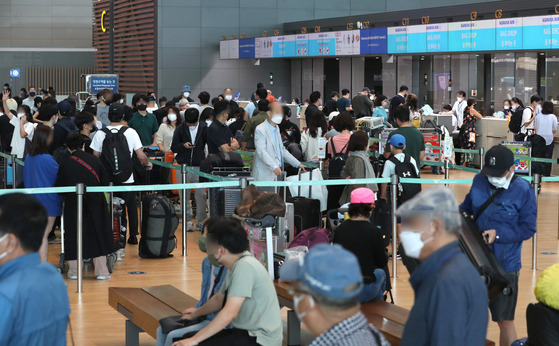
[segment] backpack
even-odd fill
[[[255,107],[255,110],[254,110],[252,115],[249,115],[249,117],[252,117],[258,115],[259,112],[258,107],[258,103],[256,101],[252,101]]]
[[[179,221],[169,200],[165,197],[158,194],[147,194],[142,201],[142,213],[141,236],[139,244],[139,256],[142,258],[163,258],[172,257],[171,253],[176,247],[176,242],[175,231],[178,227]]]
[[[523,107],[519,107],[511,116],[510,118],[509,127],[510,132],[514,133],[518,133],[521,131],[522,125],[522,118],[524,109]]]
[[[306,246],[309,250],[313,247],[318,244],[331,242],[331,232],[326,229],[318,227],[314,227],[303,231],[296,235],[290,243],[288,248],[293,248],[299,246]]]
[[[415,165],[411,161],[411,156],[406,154],[403,162],[400,162],[397,158],[393,157],[389,159],[395,166],[395,174],[400,178],[418,178],[418,177]],[[397,199],[399,203],[404,203],[412,198],[416,195],[421,192],[421,184],[398,183],[398,194]]]
[[[134,166],[127,140],[124,133],[129,127],[122,126],[115,134],[108,128],[102,129],[106,136],[102,145],[102,150],[100,158],[110,177],[110,181],[116,184],[120,184],[126,182],[134,172]]]
[[[547,158],[547,148],[545,139],[540,135],[534,134],[527,137],[526,141],[530,143],[532,149],[531,156],[537,158]],[[537,162],[529,162],[532,166],[532,173],[544,174],[546,165],[545,163]]]
[[[328,173],[330,179],[336,179],[340,178],[342,170],[345,165],[347,158],[347,142],[340,152],[337,152],[334,143],[331,138],[330,143],[332,149],[333,155],[329,162]]]

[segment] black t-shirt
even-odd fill
[[[14,126],[10,122],[10,120],[7,115],[4,114],[0,116],[0,140],[2,152],[7,153],[11,153],[11,143],[12,137],[14,130]]]
[[[230,129],[232,134],[235,135],[238,130],[243,131],[246,123],[247,122],[243,119],[237,119],[237,120],[229,125],[229,129]]]
[[[301,140],[301,134],[299,129],[297,125],[289,120],[285,120],[279,125],[281,131],[282,141],[283,141],[285,145],[292,143],[295,143],[300,144]]]
[[[384,242],[380,233],[370,221],[355,221],[350,219],[345,221],[335,230],[334,234],[333,243],[338,244],[354,254],[357,258],[360,265],[361,271],[363,276],[369,278],[374,278],[374,270],[378,268],[382,269],[387,265],[388,259],[385,250]]]
[[[217,154],[220,152],[219,147],[225,144],[231,144],[231,138],[233,135],[231,131],[228,126],[217,121],[213,121],[211,125],[209,126],[207,139],[208,151],[211,154]]]
[[[338,110],[337,107],[337,101],[333,99],[329,99],[325,104],[324,111],[325,116],[328,116],[330,113]]]
[[[311,116],[316,112],[320,110],[319,109],[316,105],[312,104],[310,104],[307,108],[305,112],[305,116],[307,120],[308,121],[309,121]]]

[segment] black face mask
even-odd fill
[[[139,105],[137,106],[139,107],[137,107],[139,111],[145,111],[147,109],[147,105],[143,104]]]
[[[94,132],[98,130],[98,128],[94,125],[93,124],[91,131],[92,132]]]
[[[35,97],[36,96],[36,92],[33,91],[29,93],[30,98],[31,97]]]

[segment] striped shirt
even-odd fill
[[[388,346],[390,345],[379,331],[373,326],[368,323],[364,315],[360,312],[355,315],[337,324],[322,334],[309,345],[312,346]]]

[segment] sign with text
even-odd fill
[[[118,92],[118,83],[119,77],[115,74],[91,74],[86,76],[86,89],[89,93],[93,94],[97,94],[99,92],[104,89],[108,89],[116,93]]]

